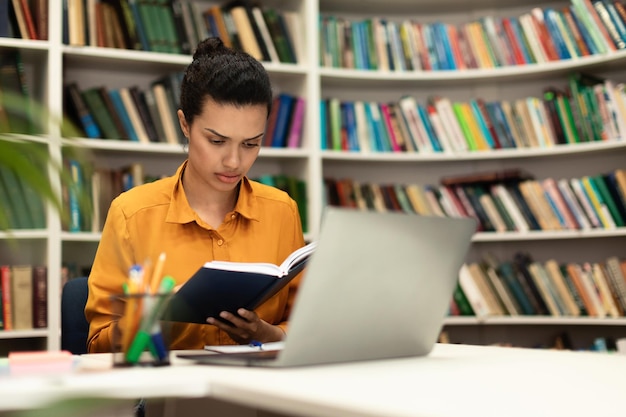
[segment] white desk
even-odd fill
[[[437,345],[429,357],[286,369],[239,368],[179,364],[171,367],[82,371],[50,378],[0,376],[0,411],[44,407],[58,401],[81,397],[100,397],[113,399],[154,398],[205,398],[236,403],[243,407],[296,416],[477,417],[493,416],[504,417],[540,417],[617,416],[626,414],[626,356],[595,353],[563,352],[507,348],[446,345]],[[200,415],[210,415],[203,406]],[[82,358],[93,362],[94,357]]]

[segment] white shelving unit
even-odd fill
[[[626,64],[626,51],[546,64],[484,70],[417,72],[379,72],[325,68],[318,65],[318,21],[320,14],[333,14],[353,18],[377,16],[400,20],[409,16],[427,22],[437,20],[458,24],[481,16],[520,15],[533,7],[547,5],[546,1],[499,0],[440,0],[436,2],[405,0],[262,0],[265,5],[298,12],[301,20],[300,42],[305,53],[297,65],[266,64],[276,90],[306,97],[307,105],[302,149],[263,149],[250,175],[283,173],[300,177],[307,182],[308,200],[309,238],[314,240],[323,207],[323,177],[350,177],[360,181],[435,184],[441,177],[485,170],[520,167],[540,178],[581,176],[625,166],[626,141],[559,146],[548,149],[532,149],[433,155],[410,154],[342,153],[320,150],[320,98],[333,97],[349,100],[392,101],[408,94],[422,100],[432,93],[461,101],[476,97],[487,99],[524,97],[541,92],[541,88],[551,84],[564,85],[566,73],[582,70],[607,76],[618,81],[626,81],[626,76],[620,71]],[[100,85],[115,88],[137,85],[144,88],[154,79],[169,72],[182,70],[191,60],[189,56],[89,47],[70,47],[61,43],[62,20],[61,7],[49,7],[49,41],[28,41],[0,38],[0,48],[22,50],[29,82],[37,98],[47,105],[53,115],[61,115],[63,84],[76,80],[83,89]],[[89,266],[97,248],[100,233],[70,233],[62,231],[58,216],[49,209],[47,230],[0,233],[0,260],[11,263],[43,263],[48,265],[48,329],[16,332],[0,331],[0,355],[14,349],[58,349],[60,345],[60,299],[61,265],[67,261]],[[562,261],[601,260],[610,255],[624,255],[626,230],[602,231],[585,232],[570,231],[490,234],[476,234],[469,258],[477,258],[484,249],[494,251],[498,256],[506,257],[518,250],[527,250],[539,261],[552,257]],[[58,126],[51,122],[49,135],[39,139],[55,159],[60,160],[63,148],[71,144],[84,149],[95,165],[119,167],[141,160],[147,174],[171,174],[186,156],[182,147],[159,143],[147,145],[113,140],[61,139]],[[514,333],[529,344],[538,326],[551,331],[563,328],[593,332],[624,325],[624,320],[612,321],[589,319],[566,320],[549,318],[491,319],[480,321],[455,317],[447,322],[446,329],[461,335],[483,335],[492,328],[505,329],[507,334]],[[467,336],[478,343],[491,340]],[[566,5],[565,0],[551,4]]]
[[[479,97],[487,100],[524,98],[533,95],[540,97],[544,87],[552,85],[561,87],[567,84],[566,76],[572,72],[583,71],[607,77],[619,82],[626,81],[623,71],[626,61],[626,50],[610,54],[534,65],[504,67],[485,70],[397,72],[389,71],[367,71],[319,67],[320,95],[324,98],[336,97],[341,100],[396,101],[404,95],[409,95],[424,103],[429,95],[447,97],[454,101],[465,101]],[[583,143],[575,146],[561,145],[546,149],[507,149],[483,152],[445,153],[431,155],[408,153],[367,153],[324,151],[320,153],[323,175],[335,178],[351,178],[360,182],[438,184],[442,177],[482,171],[519,167],[539,178],[569,178],[600,173],[626,166],[626,140],[599,143]],[[626,337],[623,319],[528,317],[492,317],[485,319],[449,317],[444,328],[451,341],[482,344],[507,343],[524,346],[549,345],[559,333],[567,332],[576,348],[590,347],[596,336]],[[478,260],[485,251],[491,251],[500,259],[510,259],[516,251],[529,252],[538,262],[553,258],[562,262],[601,261],[612,255],[625,256],[626,229],[613,230],[486,233],[476,233],[467,260]],[[383,2],[346,0],[339,1],[319,0],[321,14],[357,20],[377,16],[399,21],[409,18],[425,23],[439,21],[450,23],[463,23],[485,16],[518,16],[536,7],[562,7],[568,5],[568,1],[500,1],[480,0],[469,2],[460,0],[424,1],[392,0]]]

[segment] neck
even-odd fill
[[[231,211],[234,210],[238,196],[240,184],[232,190],[228,191],[220,191],[209,189],[200,181],[188,172],[184,172],[182,180],[184,191],[191,208],[203,217],[205,214],[222,216]]]

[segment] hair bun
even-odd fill
[[[195,51],[193,55],[193,59],[195,60],[203,56],[214,56],[212,55],[227,53],[228,49],[224,44],[220,38],[216,37],[210,37],[200,42],[197,46]]]

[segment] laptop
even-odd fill
[[[306,268],[290,318],[288,331],[282,349],[269,351],[261,349],[245,353],[229,353],[177,354],[200,363],[213,364],[279,367],[287,367],[418,356],[427,355],[435,345],[450,304],[460,269],[477,226],[474,219],[425,216],[395,212],[380,212],[331,207],[326,207],[318,244]]]

